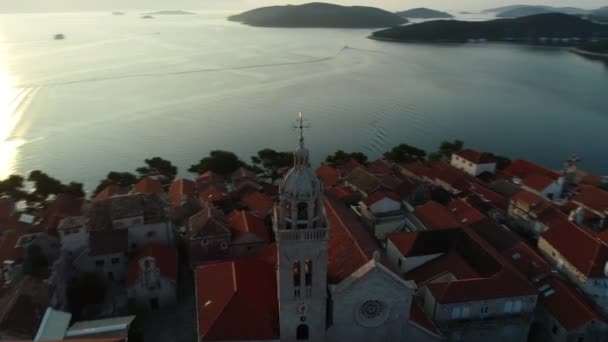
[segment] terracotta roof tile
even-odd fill
[[[589,277],[603,277],[605,264],[608,262],[608,246],[593,234],[594,233],[578,226],[568,221],[562,221],[553,225],[540,236],[543,239],[556,249],[559,253],[582,273]]]
[[[597,186],[601,184],[604,179],[604,177],[602,176],[589,173],[587,173],[582,177],[580,182],[584,184],[595,186]]]
[[[477,223],[485,220],[487,217],[479,212],[465,201],[461,199],[455,199],[448,204],[447,208],[456,219],[462,224],[468,224],[466,225]]]
[[[522,184],[527,187],[535,190],[539,192],[542,192],[555,182],[555,180],[546,176],[539,174],[530,174],[523,179]]]
[[[375,251],[380,249],[374,239],[370,236],[357,218],[355,214],[336,199],[326,196],[324,202],[328,223],[330,228],[328,246],[328,279],[329,283],[337,283],[349,276],[372,259]]]
[[[22,247],[16,247],[17,241],[26,234],[23,232],[14,232],[12,233],[7,233],[3,235],[0,235],[0,266],[4,261],[11,260],[20,263],[24,256],[24,252]]]
[[[383,159],[377,159],[377,160],[370,162],[365,168],[371,173],[381,178],[394,175],[393,167],[391,163]]]
[[[456,219],[447,208],[436,202],[430,201],[423,205],[416,208],[414,212],[416,217],[422,222],[425,227],[429,230],[452,229],[461,227],[461,223],[456,220]]]
[[[93,199],[93,201],[102,201],[110,198],[116,196],[124,195],[128,193],[128,190],[124,188],[120,187],[116,185],[110,185],[96,195]]]
[[[605,321],[601,314],[596,311],[590,302],[579,293],[577,289],[557,277],[552,277],[546,280],[546,284],[550,285],[553,292],[547,295],[539,295],[539,301],[552,316],[556,318],[565,329],[569,331],[576,329],[585,324],[602,321]]]
[[[349,161],[342,165],[337,168],[340,172],[342,177],[345,177],[353,171],[358,168],[362,168],[365,166],[353,159],[350,159]]]
[[[250,213],[256,216],[263,218],[267,216],[270,212],[274,206],[274,202],[271,197],[258,191],[251,191],[246,193],[241,197],[240,201],[249,209]]]
[[[209,185],[216,184],[222,184],[225,182],[225,178],[222,176],[212,171],[208,171],[197,177],[196,182],[199,191],[204,190],[205,187]]]
[[[411,232],[398,232],[387,235],[387,239],[392,242],[404,257],[408,257],[419,256],[442,253],[449,251],[457,240],[462,237],[464,233],[461,229],[453,229],[449,230],[442,230]]]
[[[608,212],[608,192],[596,187],[584,185],[582,185],[580,193],[573,198],[573,202],[581,204],[587,207],[600,212]]]
[[[336,186],[326,190],[326,192],[332,195],[332,196],[341,200],[344,200],[348,198],[357,198],[360,196],[356,193],[355,193],[349,189],[341,186]]]
[[[431,281],[435,278],[448,273],[452,275],[457,279],[464,279],[479,278],[480,276],[478,272],[459,254],[455,251],[450,251],[406,273],[403,277],[407,280],[413,280],[420,287],[421,285]]]
[[[185,199],[189,197],[193,197],[195,193],[195,183],[190,180],[181,178],[175,181],[170,185],[169,192],[170,200],[173,207],[180,207]]]
[[[215,236],[219,235],[230,236],[230,231],[229,224],[227,219],[223,213],[213,205],[209,204],[204,207],[196,214],[190,217],[188,224],[191,239],[192,238],[207,236]]]
[[[351,172],[344,180],[346,182],[351,186],[367,194],[371,193],[379,188],[382,183],[382,181],[371,173],[363,168],[357,168]]]
[[[149,177],[143,177],[134,187],[132,193],[140,193],[159,194],[164,193],[163,187],[161,182],[153,178]]]
[[[548,200],[533,193],[525,190],[520,190],[511,200],[511,202],[518,203],[518,206],[524,205],[528,210],[537,214],[538,215],[551,206],[551,204]]]
[[[245,234],[252,234],[265,241],[269,241],[270,239],[269,232],[265,224],[264,220],[245,211],[241,210],[233,210],[228,216],[228,221],[233,232],[233,239],[238,238],[238,236]]]
[[[142,258],[151,257],[155,258],[155,263],[163,277],[176,281],[177,279],[177,270],[178,266],[177,261],[177,251],[175,248],[155,243],[151,243],[143,247],[136,256],[130,261],[129,265],[127,281],[128,286],[133,286],[140,276],[140,269],[139,262]]]
[[[535,174],[544,176],[550,178],[554,180],[558,180],[561,175],[557,172],[553,171],[541,166],[525,160],[519,159],[512,162],[503,172],[513,177],[523,179],[530,175]]]
[[[419,161],[414,161],[416,162],[406,163],[399,165],[399,168],[402,169],[402,174],[405,170],[405,172],[411,175],[416,176],[420,178],[425,178],[433,179],[433,169],[424,163]]]
[[[340,179],[339,173],[337,169],[327,164],[323,164],[317,168],[316,173],[321,180],[323,184],[324,188],[328,189],[332,187],[337,184]]]
[[[274,267],[260,261],[252,259],[243,259],[238,261],[223,262],[201,266],[196,269],[196,291],[198,319],[199,338],[203,340],[266,340],[279,338],[279,319],[276,280],[276,273]]]
[[[495,159],[490,156],[489,154],[483,153],[480,152],[472,149],[467,149],[459,151],[453,153],[473,163],[478,164],[482,164],[495,163]]]
[[[230,193],[228,191],[225,186],[221,185],[211,185],[204,190],[199,192],[199,199],[203,202],[209,202],[213,203],[217,202],[224,201],[231,199]]]

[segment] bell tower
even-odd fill
[[[299,148],[294,152],[294,164],[281,183],[279,189],[279,203],[274,207],[273,223],[278,245],[278,272],[277,276],[280,319],[280,341],[323,341],[325,337],[326,325],[327,270],[327,242],[329,235],[323,208],[323,189],[320,181],[310,167],[308,150],[304,146],[303,128],[307,128],[300,112],[297,128],[300,130]]]

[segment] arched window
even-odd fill
[[[312,284],[312,261],[310,260],[306,260],[305,265],[305,285],[307,286],[311,286]]]
[[[296,339],[299,340],[308,340],[309,338],[309,329],[307,325],[302,324],[297,327],[297,334]]]
[[[301,266],[299,261],[295,261],[293,265],[293,283],[294,287],[300,286],[300,282]]]
[[[308,204],[303,202],[298,204],[298,220],[308,220]]]

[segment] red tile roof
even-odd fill
[[[369,207],[382,200],[386,198],[390,199],[397,202],[401,203],[401,199],[399,195],[391,191],[380,190],[374,192],[364,199],[361,201],[368,207]]]
[[[400,232],[388,234],[387,239],[392,242],[404,257],[408,257],[419,256],[442,253],[446,252],[451,249],[454,243],[465,233],[460,229],[454,229],[450,230],[421,231],[417,232]]]
[[[577,289],[557,277],[552,277],[546,280],[546,284],[550,285],[554,292],[548,296],[539,295],[540,302],[551,315],[557,319],[564,328],[568,331],[576,329],[585,324],[601,321],[605,322],[605,318],[595,310],[591,303],[579,293]]]
[[[116,185],[110,185],[96,195],[92,200],[96,202],[105,200],[115,196],[124,195],[128,193],[128,190],[124,188],[120,187]]]
[[[369,163],[366,167],[367,170],[371,173],[378,176],[383,177],[390,176],[394,174],[393,169],[393,167],[391,163],[383,159],[379,159]]]
[[[485,202],[490,203],[497,208],[504,210],[506,210],[508,206],[508,202],[505,197],[495,192],[480,184],[475,183],[471,183],[468,190],[478,196],[481,200]]]
[[[432,168],[428,166],[422,162],[418,161],[413,162],[401,164],[398,166],[403,170],[411,174],[421,178],[427,177],[428,178],[433,178],[432,173]]]
[[[371,193],[376,190],[381,186],[382,182],[378,177],[363,168],[358,168],[349,173],[349,175],[343,180],[348,184],[358,190],[367,194]]]
[[[589,277],[603,277],[605,264],[608,262],[608,246],[593,234],[594,233],[578,226],[568,221],[562,221],[551,226],[548,230],[541,234],[541,238],[547,242],[554,248],[567,260],[583,274]]]
[[[559,173],[525,160],[519,159],[512,162],[507,168],[503,170],[504,172],[512,177],[523,179],[530,175],[535,174],[540,175],[556,180],[560,177]]]
[[[455,154],[473,163],[478,164],[482,164],[495,163],[495,160],[490,155],[471,149],[466,149],[464,150],[458,151],[453,154]]]
[[[241,235],[246,234],[253,234],[259,238],[266,241],[270,240],[269,232],[265,224],[264,220],[245,211],[241,210],[234,210],[228,215],[228,219],[231,229],[233,233],[233,240]]]
[[[372,259],[375,251],[380,250],[380,248],[373,238],[369,235],[358,219],[355,214],[336,199],[326,195],[324,203],[327,218],[330,229],[328,247],[328,282],[334,284],[339,282],[349,276]]]
[[[466,185],[465,181],[471,177],[463,171],[456,168],[442,161],[438,161],[431,164],[432,171],[429,178],[433,179],[433,180],[437,179],[442,181],[448,184],[454,188],[462,191],[466,190]]]
[[[539,192],[542,192],[555,182],[555,180],[546,176],[539,174],[530,174],[523,179],[522,184],[527,187],[535,190]]]
[[[339,181],[340,177],[339,178],[338,170],[331,166],[326,164],[322,164],[316,171],[317,176],[320,178],[325,188],[328,189],[335,185]]]
[[[608,192],[593,186],[581,185],[581,192],[573,198],[574,203],[579,203],[591,209],[601,212],[608,212]]]
[[[413,280],[420,288],[421,284],[427,283],[440,276],[450,272],[456,279],[466,279],[479,278],[480,274],[459,254],[455,251],[450,251],[432,260],[425,263],[406,273],[403,277],[407,280]]]
[[[176,281],[177,279],[177,270],[178,266],[177,261],[177,251],[175,248],[155,243],[151,243],[143,247],[139,252],[136,257],[131,260],[129,264],[127,285],[130,286],[134,285],[139,278],[140,272],[139,261],[143,258],[151,257],[154,258],[156,267],[158,267],[161,275],[166,278]]]
[[[436,202],[432,201],[418,207],[414,211],[415,215],[428,230],[450,229],[459,228],[461,225],[447,208]]]
[[[470,205],[465,201],[461,199],[454,199],[448,204],[447,208],[456,219],[462,224],[473,224],[483,221],[488,218]]]
[[[424,312],[418,303],[414,301],[411,305],[410,312],[410,320],[414,323],[422,327],[435,334],[439,335],[440,332],[433,322]]]
[[[273,267],[277,267],[277,259],[278,255],[277,248],[278,247],[276,242],[273,242],[260,249],[254,257],[256,259],[260,261],[264,262]]]
[[[326,192],[339,199],[342,200],[353,197],[358,197],[358,194],[355,193],[349,189],[341,186],[336,186],[326,190]]]
[[[164,192],[161,182],[153,178],[145,176],[134,186],[132,193],[142,193],[159,194]]]
[[[274,201],[267,195],[257,191],[250,191],[243,195],[240,200],[249,210],[253,215],[263,218],[271,211],[274,206]]]
[[[584,184],[595,186],[597,186],[601,184],[604,178],[602,176],[589,173],[582,177],[580,182]]]
[[[77,197],[70,195],[60,194],[45,208],[41,225],[48,230],[53,230],[57,228],[61,221],[63,219],[67,217],[81,216],[83,213],[83,207],[85,202],[84,198]]]
[[[121,229],[119,230],[93,231],[90,232],[89,239],[90,254],[94,256],[112,254],[127,252],[129,247],[128,234],[128,229]]]
[[[534,280],[548,274],[552,271],[552,267],[530,246],[525,241],[519,241],[512,247],[502,252],[503,256],[514,265],[520,273],[530,280]]]
[[[200,266],[195,270],[198,328],[199,340],[260,340],[277,339],[279,335],[279,317],[275,268],[265,263],[251,258]]]
[[[338,167],[338,169],[343,177],[345,177],[350,173],[356,169],[360,167],[362,168],[365,166],[353,159],[350,159],[349,161],[342,165]]]
[[[453,303],[460,303],[494,299],[524,296],[537,294],[537,289],[532,286],[528,281],[506,270],[503,270],[489,278],[479,278],[460,280],[450,282],[432,283],[427,285],[432,294],[438,302],[442,304]]]
[[[526,205],[529,208],[527,209],[534,212],[538,215],[551,206],[551,204],[548,200],[533,193],[525,190],[522,190],[512,197],[511,201]]]
[[[178,207],[182,205],[182,201],[184,200],[184,197],[189,197],[194,196],[195,192],[195,183],[190,180],[181,178],[175,181],[170,185],[169,192],[170,199],[171,203],[174,207]]]

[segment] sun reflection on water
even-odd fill
[[[16,134],[19,127],[19,122],[23,113],[23,105],[30,96],[32,89],[18,89],[13,86],[16,80],[10,75],[6,60],[6,48],[0,43],[0,179],[4,179],[10,174],[15,172],[19,148],[25,142]]]

